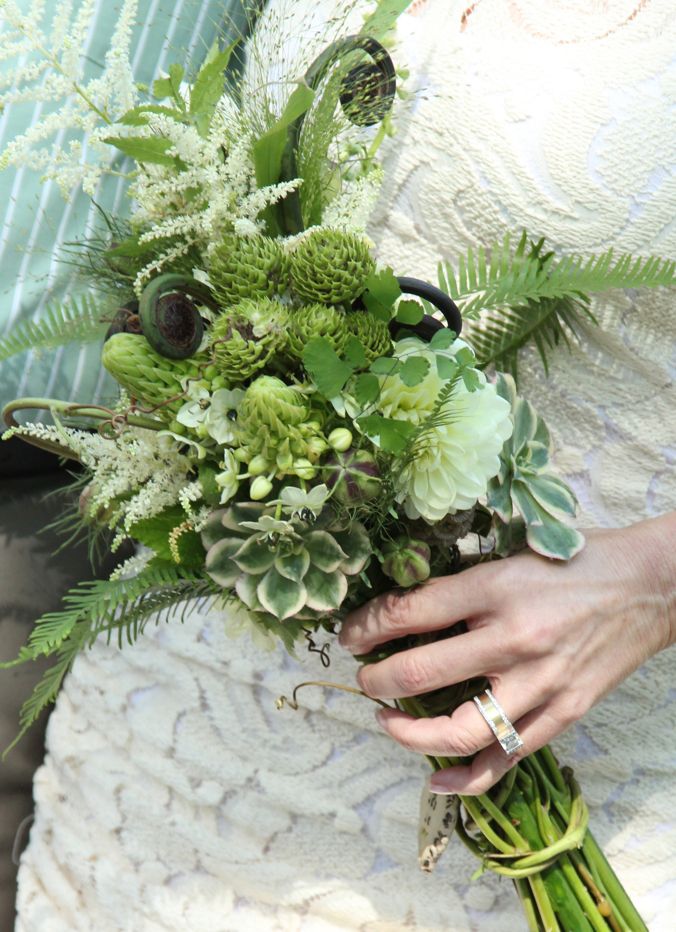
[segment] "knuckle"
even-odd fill
[[[560,701],[556,709],[555,716],[558,723],[562,729],[566,729],[570,727],[583,717],[589,709],[590,704],[586,696],[580,693],[575,692],[566,694]]]
[[[394,672],[395,685],[407,695],[415,695],[429,690],[429,677],[425,666],[418,656],[409,652],[399,657]]]
[[[479,741],[472,731],[464,726],[454,726],[448,737],[448,746],[447,750],[455,755],[463,757],[468,757],[474,755],[479,749]]]
[[[405,633],[410,625],[412,616],[411,597],[410,593],[404,594],[395,590],[384,595],[382,603],[382,618],[387,629],[392,631]]]

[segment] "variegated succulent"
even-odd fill
[[[275,620],[296,619],[318,620],[339,609],[347,594],[349,579],[362,572],[368,563],[372,550],[367,532],[359,522],[352,521],[349,526],[339,525],[329,509],[325,509],[317,520],[304,521],[300,515],[288,520],[279,520],[263,504],[243,503],[213,512],[202,532],[202,540],[207,552],[206,571],[212,579],[226,590],[234,588],[240,600],[254,613],[272,616]]]
[[[514,519],[514,505],[522,518],[521,537],[525,526],[526,542],[531,549],[547,557],[568,560],[584,547],[584,537],[568,523],[576,514],[577,501],[569,487],[549,471],[551,440],[546,424],[527,400],[517,396],[515,382],[511,376],[500,373],[497,378],[497,392],[511,404],[514,427],[512,435],[504,444],[500,458],[501,464],[499,473],[490,482],[488,488],[488,505],[495,513],[496,549],[506,555],[513,547],[515,537],[519,535],[519,521]]]

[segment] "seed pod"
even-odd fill
[[[426,580],[430,574],[431,548],[423,541],[405,537],[401,537],[385,545],[384,550],[385,558],[382,563],[382,571],[400,586],[406,588],[420,583]]]
[[[202,319],[195,303],[187,294],[201,291],[196,282],[194,291],[191,280],[184,275],[166,274],[158,277],[148,284],[140,297],[139,312],[144,336],[156,352],[165,357],[176,359],[184,359],[193,355],[201,345],[204,329]]]
[[[142,327],[140,319],[138,315],[138,301],[132,300],[117,310],[108,330],[105,337],[104,342],[117,333],[133,333],[138,334],[142,333]]]
[[[366,451],[360,450],[341,452],[335,451],[327,461],[323,469],[324,480],[333,493],[336,500],[345,505],[352,506],[373,499],[379,494],[381,487],[380,473],[374,456]]]

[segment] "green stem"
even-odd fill
[[[616,912],[624,921],[632,932],[648,932],[647,927],[643,921],[597,843],[592,834],[588,831],[582,849],[587,863],[593,863],[604,889]]]
[[[528,924],[529,932],[539,932],[540,928],[532,890],[527,880],[520,879],[515,881],[515,887],[520,898]]]

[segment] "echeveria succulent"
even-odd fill
[[[253,612],[270,615],[279,620],[294,618],[317,618],[339,609],[348,591],[348,578],[359,574],[367,564],[372,552],[368,536],[361,524],[352,521],[348,529],[331,525],[330,518],[321,525],[296,519],[280,520],[265,511],[264,506],[246,502],[212,513],[202,533],[202,541],[207,552],[206,571],[214,581],[225,589],[234,588],[240,600]]]
[[[515,383],[511,376],[499,373],[496,386],[498,393],[511,404],[514,427],[512,435],[504,444],[500,458],[500,472],[488,485],[488,505],[497,515],[497,550],[507,552],[510,546],[510,529],[513,519],[515,504],[525,524],[527,545],[544,556],[567,560],[584,547],[584,537],[568,523],[576,513],[576,498],[568,486],[549,472],[550,436],[545,423],[529,402],[517,395]]]
[[[269,237],[261,236],[242,237],[229,234],[214,250],[210,258],[209,271],[210,286],[217,301],[225,308],[247,299],[258,299],[271,296],[285,288],[288,278],[288,260],[279,242]]]
[[[364,292],[367,280],[376,268],[370,253],[368,244],[364,238],[355,234],[334,230],[318,229],[303,238],[290,257],[292,288],[296,295],[305,301],[329,304],[350,303]]]

